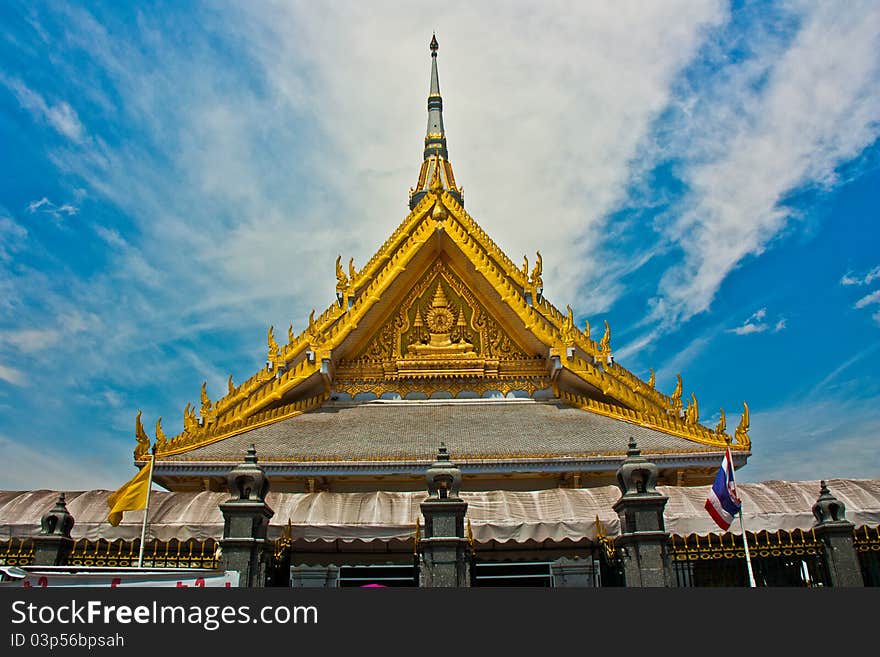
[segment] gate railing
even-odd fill
[[[21,539],[13,538],[7,541],[0,542],[0,565],[7,566],[25,566],[29,565],[33,562],[35,547],[32,539],[25,538]]]
[[[826,586],[823,544],[811,529],[786,531],[747,533],[748,544],[758,586]],[[702,536],[695,534],[684,536],[672,535],[667,546],[678,587],[706,586],[746,586],[745,553],[742,536],[727,533]]]
[[[861,526],[854,531],[854,545],[861,567],[863,579],[865,586],[876,587],[880,586],[880,526],[875,527]]]
[[[159,568],[196,568],[213,569],[217,567],[218,559],[218,543],[214,538],[199,540],[199,539],[160,541],[151,541],[145,545],[142,567]],[[101,538],[96,541],[85,539],[75,540],[66,565],[116,567],[137,567],[140,544],[139,539],[129,541],[121,539],[111,542]]]

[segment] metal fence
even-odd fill
[[[26,566],[32,564],[34,557],[34,544],[32,539],[16,539],[14,538],[0,543],[0,565],[5,566]]]
[[[748,533],[748,544],[757,586],[815,587],[827,586],[823,546],[813,531],[790,531]],[[672,535],[667,546],[678,587],[748,586],[745,552],[741,536],[730,534],[691,535],[685,536]]]
[[[161,568],[199,568],[212,569],[217,567],[218,559],[218,542],[210,538],[205,540],[192,539],[181,541],[174,539],[167,541],[151,541],[145,545],[142,567]],[[95,541],[80,539],[75,542],[67,561],[68,565],[120,567],[137,567],[140,545],[139,538],[132,541],[119,540],[112,542],[102,539]]]
[[[854,547],[858,556],[865,586],[875,587],[880,586],[880,527],[871,528],[864,526],[854,530]]]

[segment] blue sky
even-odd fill
[[[141,408],[150,429],[160,415],[168,435],[181,430],[183,405],[197,401],[202,380],[213,398],[225,392],[227,375],[240,382],[262,365],[267,326],[302,328],[311,308],[325,309],[334,296],[336,255],[363,264],[404,216],[421,157],[429,67],[427,43],[436,29],[449,153],[469,211],[514,260],[542,251],[546,294],[559,308],[571,303],[579,323],[610,321],[616,360],[644,378],[655,367],[658,387],[671,393],[677,372],[699,399],[702,422],[713,427],[722,406],[734,427],[745,399],[751,408],[753,455],[741,480],[877,477],[880,466],[880,239],[877,202],[880,183],[880,6],[875,2],[706,2],[560,4],[421,3],[401,12],[398,3],[125,3],[5,2],[0,12],[0,488],[114,488],[131,475],[134,415]]]

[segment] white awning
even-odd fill
[[[610,536],[619,533],[619,521],[611,507],[621,494],[615,485],[582,489],[553,489],[538,491],[495,491],[462,493],[475,540],[480,543],[512,541],[518,543],[578,541],[597,537],[597,516]],[[294,540],[312,542],[411,541],[426,492],[331,493],[269,493],[267,501],[274,512],[269,537],[277,537],[290,520]],[[740,484],[739,491],[744,504],[744,519],[747,531],[809,530],[815,522],[811,509],[819,494],[819,481],[770,481],[756,484]],[[226,492],[177,493],[153,491],[147,537],[165,541],[222,537],[223,520],[218,505],[230,497]],[[74,538],[117,540],[138,538],[143,512],[128,512],[118,528],[106,523],[108,491],[66,492],[68,509],[76,521],[72,534]],[[33,536],[39,529],[40,517],[55,505],[58,491],[30,491],[26,492],[0,492],[0,540]],[[657,489],[669,498],[664,512],[667,531],[678,535],[717,533],[718,529],[703,507],[709,487],[663,487]],[[846,517],[857,526],[880,526],[880,479],[862,480],[836,479],[827,481],[832,493],[846,505]],[[739,522],[730,529],[739,534]]]

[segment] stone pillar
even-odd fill
[[[618,485],[623,495],[613,506],[620,519],[621,534],[614,542],[621,555],[627,587],[661,587],[673,585],[667,548],[668,534],[665,530],[663,511],[668,498],[655,490],[658,468],[641,456],[635,440],[631,438],[628,445],[627,457],[617,473]]]
[[[232,497],[219,505],[224,518],[224,527],[221,549],[220,567],[225,570],[239,571],[239,587],[263,587],[265,583],[267,562],[271,555],[271,543],[267,541],[268,524],[274,513],[264,500],[269,488],[269,482],[263,470],[258,466],[255,446],[251,444],[243,462],[227,474],[227,485]]]
[[[819,497],[812,510],[817,522],[814,526],[815,534],[824,545],[824,560],[829,584],[834,587],[859,587],[864,586],[860,563],[853,542],[854,524],[845,519],[845,505],[833,496],[823,479],[821,484]]]
[[[67,559],[74,543],[70,533],[75,523],[74,517],[67,510],[65,498],[65,494],[61,492],[54,507],[41,518],[41,528],[39,532],[33,539],[35,548],[33,565],[63,566],[67,564]]]
[[[419,587],[470,587],[470,546],[465,534],[465,517],[468,505],[459,496],[461,481],[461,472],[450,460],[445,444],[441,443],[436,460],[428,470],[426,476],[429,495],[421,504],[421,510],[425,523],[425,535],[418,543],[420,558]]]
[[[570,559],[563,557],[551,563],[551,571],[553,575],[554,583],[554,587],[595,587],[596,583],[596,567],[591,559]]]

